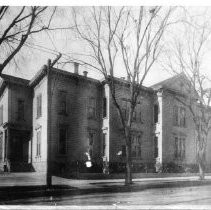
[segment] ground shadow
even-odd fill
[[[109,183],[97,183],[99,184],[98,188],[92,187],[88,189],[81,189],[65,185],[54,185],[51,189],[45,188],[47,187],[43,185],[37,186],[28,186],[0,187],[0,203],[6,204],[4,203],[10,204],[10,201],[27,198],[41,198],[40,200],[46,197],[51,197],[53,196],[58,198],[63,196],[80,195],[85,195],[99,193],[104,193],[127,192],[136,192],[145,190],[150,189],[161,188],[184,187],[196,186],[211,185],[211,181],[207,180],[202,181],[196,180],[198,181],[185,181],[158,183],[141,184],[137,182],[130,186],[125,186],[121,183],[116,183],[111,186],[107,185]]]

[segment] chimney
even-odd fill
[[[84,78],[85,77],[87,77],[88,72],[87,71],[83,71]]]
[[[75,62],[74,63],[74,73],[77,74],[79,73],[79,63]]]

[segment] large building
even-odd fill
[[[102,172],[102,162],[106,160],[109,164],[110,171],[123,171],[125,160],[125,143],[121,123],[111,97],[109,87],[105,82],[89,78],[86,71],[83,75],[79,74],[78,66],[76,63],[74,73],[52,68],[49,73],[44,66],[30,81],[23,79],[3,74],[0,86],[0,169],[14,171],[29,171],[46,172],[49,163],[53,173],[70,173],[79,168],[83,172],[88,153],[94,166],[90,169],[96,172]],[[183,91],[183,76],[179,75],[164,81],[149,88],[143,86],[133,118],[132,133],[132,149],[133,171],[140,171],[146,170],[153,171],[156,160],[164,165],[171,164],[187,166],[196,164],[196,137],[192,117],[186,108],[173,97]],[[128,80],[116,78],[116,94],[124,112],[127,119],[129,91]],[[207,151],[207,165],[211,165],[211,154]],[[211,142],[206,149],[211,151]]]

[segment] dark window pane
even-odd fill
[[[17,119],[19,120],[23,120],[24,118],[24,101],[22,100],[18,100],[18,111],[17,116],[18,114]]]
[[[63,115],[67,114],[67,93],[64,91],[59,91],[59,94],[58,99],[59,97],[58,103],[59,101],[58,106],[58,110],[59,114],[63,114]]]
[[[154,123],[157,123],[158,121],[158,113],[159,109],[158,111],[158,105],[156,103],[154,106]]]
[[[67,133],[67,129],[65,128],[60,128],[59,131],[59,153],[62,154],[66,154],[66,143]]]
[[[155,136],[154,139],[154,158],[157,158],[158,156],[158,137]]]
[[[103,101],[103,117],[107,117],[107,100],[104,96]]]
[[[88,110],[88,118],[90,118],[94,119],[96,116],[96,99],[94,98],[89,98],[88,101],[88,108],[87,106]]]
[[[126,157],[126,146],[124,145],[122,145],[122,157]]]
[[[103,133],[103,157],[105,155],[106,141],[106,135],[107,134]]]
[[[179,125],[178,112],[179,111],[178,106],[174,106],[173,111],[173,125],[178,126]]]

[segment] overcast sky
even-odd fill
[[[76,41],[75,37],[71,34],[70,30],[59,30],[55,32],[55,31],[44,32],[34,36],[33,39],[28,40],[27,44],[21,51],[21,56],[16,57],[19,65],[18,69],[13,66],[14,65],[9,65],[4,71],[4,73],[10,74],[24,78],[31,79],[38,70],[45,64],[49,58],[53,60],[60,51],[62,54],[63,58],[67,58],[72,55],[83,51],[83,45]],[[173,75],[166,71],[159,65],[155,64],[152,70],[147,77],[144,85],[149,86]],[[71,7],[58,7],[58,12],[53,24],[60,27],[64,27],[71,26]],[[190,7],[186,9],[194,16],[204,15],[203,19],[210,20],[210,7]],[[211,48],[208,44],[207,49],[208,50],[205,56],[204,65],[204,71],[211,76],[210,73],[210,61],[211,53],[208,52]],[[89,72],[89,76],[96,78],[100,78],[101,77],[96,70],[85,68]],[[68,65],[64,67],[60,65],[55,67],[63,68],[68,71],[73,72],[73,65]],[[116,72],[116,76],[126,76],[122,69],[120,65]],[[176,27],[172,31],[168,31],[169,34],[175,33],[178,28]],[[178,36],[180,35],[181,31],[178,30]],[[81,68],[80,73],[85,69]]]

